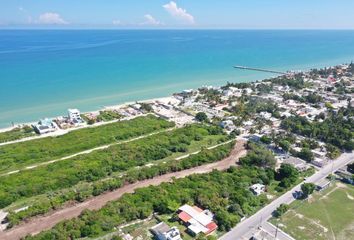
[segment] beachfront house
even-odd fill
[[[151,232],[153,233],[157,240],[182,240],[180,233],[177,227],[169,227],[166,223],[162,222],[159,223],[151,228]]]
[[[57,130],[57,126],[51,119],[45,118],[46,119],[42,119],[37,123],[32,125],[33,128],[35,132],[39,134],[43,134],[53,132]]]
[[[196,206],[191,206],[187,204],[186,204],[182,206],[177,210],[179,220],[187,227],[187,231],[192,235],[195,236],[201,233],[206,234],[204,235],[209,235],[216,231],[216,230],[218,226],[217,225],[213,220],[214,215],[208,210],[203,210]]]
[[[68,109],[68,116],[69,120],[72,124],[76,126],[84,123],[84,121],[81,117],[80,112],[78,109]]]

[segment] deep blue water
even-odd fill
[[[42,117],[65,114],[68,107],[76,107],[84,111],[97,109],[103,106],[144,99],[164,96],[188,88],[193,88],[203,85],[221,85],[229,81],[238,82],[255,80],[271,76],[263,73],[233,69],[232,65],[242,65],[280,70],[297,70],[343,63],[354,59],[354,31],[223,31],[203,30],[195,31],[169,30],[161,31],[153,30],[145,31],[141,30],[131,31],[76,30],[68,31],[57,30],[53,31],[41,30],[2,30],[0,34],[0,127],[9,126],[11,122],[19,123],[37,120]]]

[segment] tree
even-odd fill
[[[316,185],[315,187],[315,184],[311,183],[305,183],[301,185],[301,189],[305,197],[306,197],[312,194],[315,189]]]
[[[287,204],[280,204],[280,206],[276,209],[274,213],[275,217],[279,217],[281,216],[288,211],[289,207],[289,205]]]
[[[327,156],[328,157],[332,159],[334,159],[338,158],[341,154],[341,152],[339,148],[331,144],[326,144]]]
[[[310,161],[314,160],[314,156],[312,152],[309,148],[302,148],[302,150],[298,153],[298,157],[308,162],[312,162]]]
[[[290,147],[290,145],[289,141],[288,141],[284,139],[285,140],[281,140],[279,141],[279,145],[284,151],[288,152],[286,151],[289,151]]]
[[[279,180],[288,179],[294,182],[297,180],[299,173],[297,169],[291,165],[289,164],[281,164],[280,168],[279,168],[277,176]]]
[[[140,109],[146,112],[152,112],[153,110],[152,106],[150,104],[144,103],[140,103]]]
[[[261,137],[260,140],[262,142],[266,144],[270,144],[272,140],[271,138],[266,136],[267,135],[265,135]]]
[[[208,119],[207,115],[203,112],[198,112],[195,117],[197,121],[202,122],[206,122]]]
[[[352,163],[347,166],[347,170],[352,173],[354,173],[354,163]]]

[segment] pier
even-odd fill
[[[265,69],[257,68],[248,67],[244,66],[235,66],[233,67],[237,69],[250,70],[263,72],[272,73],[284,75],[288,74],[289,73],[277,71]]]

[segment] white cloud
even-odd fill
[[[170,3],[163,5],[163,8],[171,15],[177,19],[184,20],[182,21],[192,24],[196,23],[195,22],[194,17],[190,14],[184,9],[178,7],[176,3],[177,2],[171,1]]]
[[[146,14],[145,16],[144,14],[145,22],[142,23],[142,25],[152,25],[156,26],[158,25],[162,25],[162,23],[154,18],[152,15],[148,14]]]
[[[44,13],[39,16],[39,20],[38,23],[43,24],[59,24],[57,25],[64,24],[70,24],[62,18],[58,13],[49,12],[45,12],[47,13]]]
[[[113,20],[112,23],[113,25],[117,25],[118,26],[122,25],[122,22],[119,20]]]

